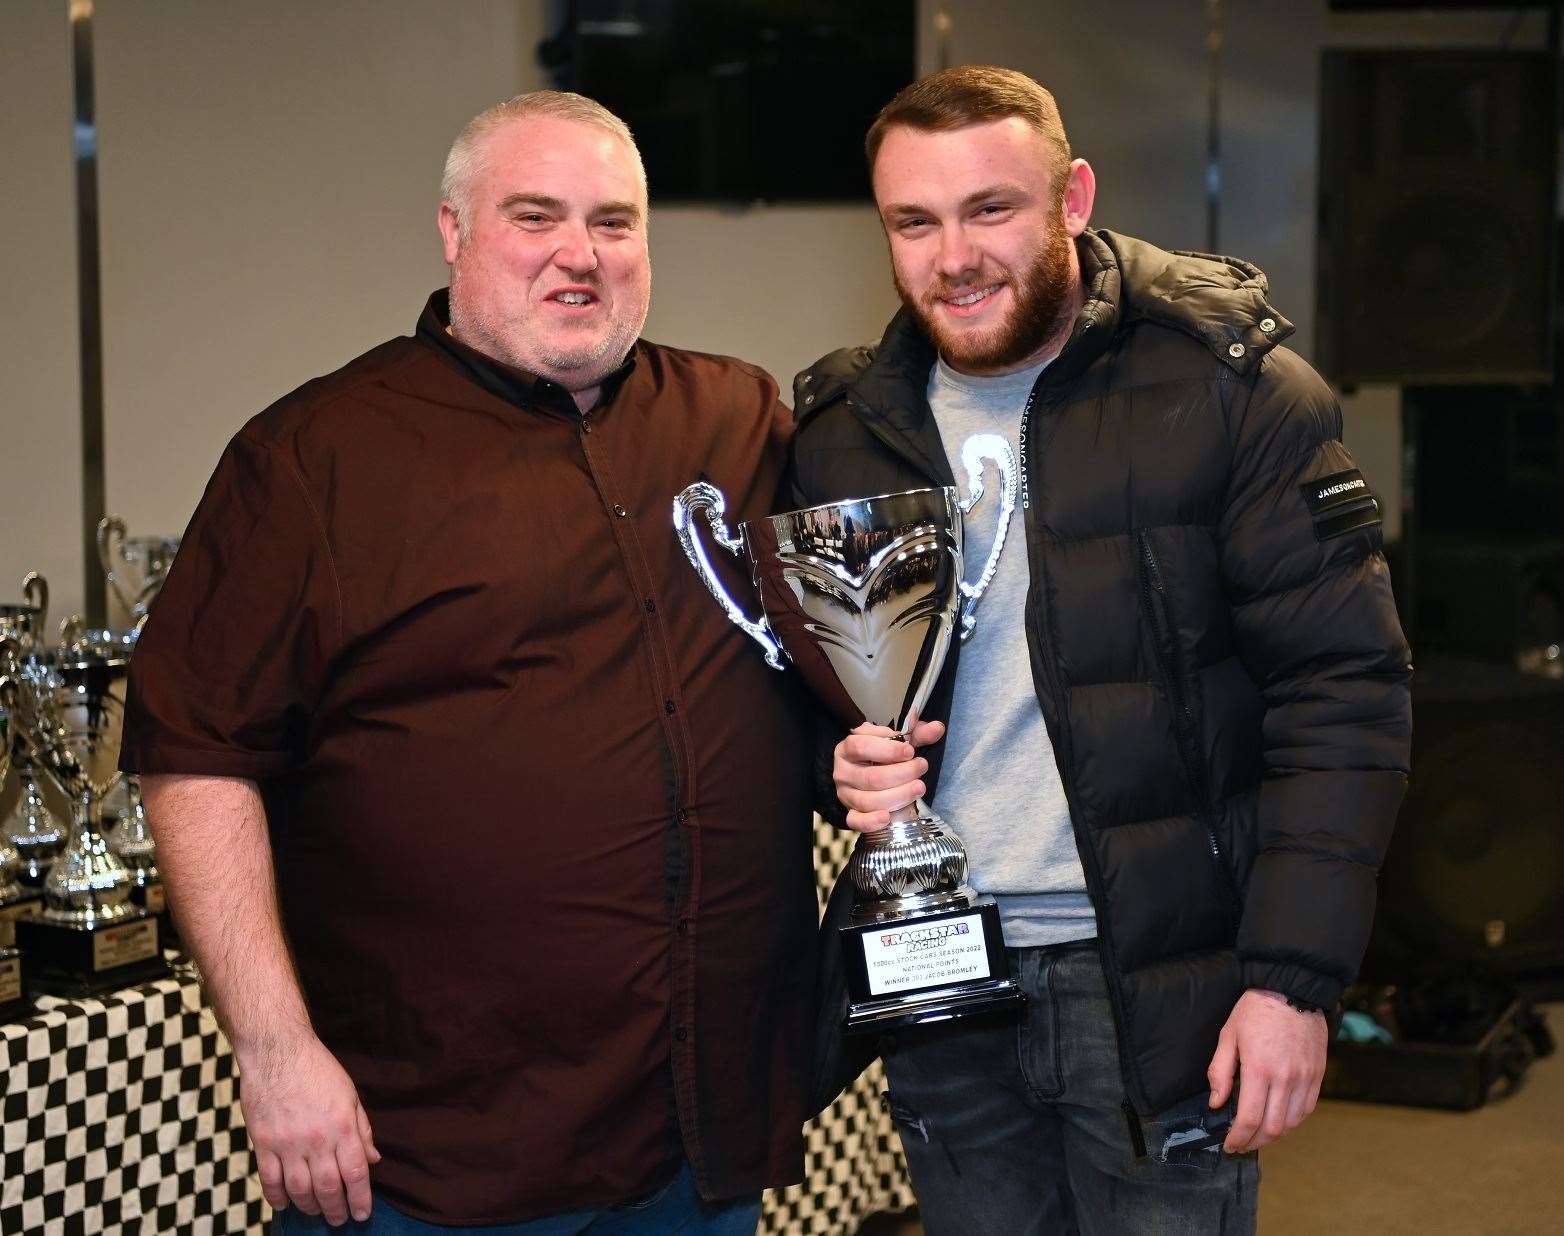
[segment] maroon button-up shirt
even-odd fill
[[[286,397],[241,430],[219,462],[134,658],[122,764],[134,772],[236,775],[260,781],[267,801],[282,913],[317,1032],[355,1080],[384,1156],[372,1183],[398,1207],[430,1222],[492,1224],[628,1200],[657,1188],[687,1156],[706,1195],[729,1197],[800,1179],[810,1037],[815,913],[809,824],[806,705],[704,591],[671,532],[672,496],[699,477],[723,489],[732,523],[768,512],[792,425],[769,377],[742,362],[640,343],[585,417],[561,389],[498,365],[448,338],[444,292],[435,294],[414,337],[393,340]],[[713,546],[730,591],[754,611],[746,570]]]

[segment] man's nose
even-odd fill
[[[565,224],[558,233],[558,244],[553,261],[563,269],[574,274],[584,274],[597,269],[598,261],[591,233],[586,224],[573,222]]]
[[[938,272],[948,280],[972,272],[980,265],[978,253],[961,225],[946,226],[941,230],[937,260]]]

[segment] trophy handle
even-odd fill
[[[105,575],[105,580],[127,615],[134,616],[136,601],[126,591],[122,584],[121,574],[116,568],[117,563],[123,560],[123,544],[127,535],[127,528],[123,519],[116,515],[107,515],[100,520],[97,529],[97,543],[99,560]]]
[[[725,525],[725,497],[715,485],[702,481],[688,486],[675,497],[673,503],[673,518],[675,533],[691,565],[730,620],[759,644],[764,651],[766,663],[777,671],[784,668],[780,655],[781,647],[770,631],[763,615],[758,622],[751,622],[731,597],[715,572],[694,526],[693,517],[700,512],[705,512],[713,537],[722,548],[735,555],[742,553],[742,541],[729,533]]]
[[[994,576],[1005,542],[1018,491],[1018,468],[1014,454],[1005,438],[997,434],[976,434],[968,438],[962,447],[962,461],[968,477],[968,497],[957,504],[965,517],[984,497],[983,461],[993,461],[1000,475],[1001,489],[997,528],[986,562],[976,584],[970,584],[963,579],[959,587],[965,600],[962,609],[960,639],[965,643],[975,628],[975,609]]]
[[[40,611],[36,630],[41,634],[46,623],[49,604],[49,591],[46,579],[38,571],[32,571],[25,576],[22,585],[23,597],[27,604],[34,606]]]
[[[68,616],[61,621],[59,636],[62,647],[68,649],[78,641],[87,626],[85,618],[82,614],[77,613]]]

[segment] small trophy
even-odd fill
[[[108,586],[123,608],[132,625],[143,619],[164,582],[180,545],[180,538],[163,536],[128,537],[125,521],[118,516],[110,515],[100,520],[97,530],[98,553]]]
[[[124,774],[104,793],[100,807],[100,828],[113,852],[129,871],[131,879],[130,901],[163,917],[161,930],[165,940],[170,934],[171,923],[166,915],[166,901],[157,862],[155,845],[141,796],[140,778],[132,774]],[[95,655],[131,655],[140,632],[140,624],[129,630],[86,628],[80,616],[74,615],[61,623],[61,653],[86,652]]]
[[[760,645],[770,666],[781,669],[783,652],[845,728],[867,720],[903,734],[927,702],[959,622],[963,637],[973,629],[973,612],[996,568],[1015,501],[1017,471],[1011,448],[999,435],[976,435],[962,452],[971,496],[964,504],[953,487],[915,490],[793,511],[743,523],[736,538],[725,527],[722,493],[705,481],[686,488],[674,499],[674,528],[688,558],[727,616]],[[847,870],[856,895],[854,911],[842,934],[850,1001],[846,1029],[853,1034],[1018,1007],[1024,997],[1009,971],[996,902],[967,885],[967,860],[960,840],[921,798],[912,817],[859,837]],[[994,460],[1003,480],[997,535],[977,584],[963,580],[963,518],[983,497],[982,460]],[[747,560],[764,615],[749,620],[719,580],[695,531],[694,515],[703,512],[720,547]]]
[[[107,585],[121,606],[137,632],[165,581],[181,542],[179,537],[156,536],[128,537],[124,519],[110,514],[98,522],[97,535],[98,554]],[[128,774],[110,792],[105,811],[114,817],[113,825],[105,827],[112,847],[131,872],[133,881],[132,900],[160,915],[166,907],[156,862],[155,846],[142,802],[139,776]],[[163,926],[166,935],[172,924],[165,916]],[[62,642],[70,642],[62,633]]]
[[[0,701],[32,755],[73,803],[72,824],[65,848],[51,866],[45,884],[42,916],[17,922],[18,942],[26,955],[34,987],[69,997],[89,995],[166,975],[157,917],[130,900],[131,874],[108,846],[99,828],[102,798],[120,777],[117,766],[129,662],[128,633],[77,631],[77,642],[50,655],[20,657],[14,640],[0,641]]]
[[[32,755],[13,725],[10,753],[19,788],[16,806],[0,826],[0,846],[10,845],[19,855],[18,878],[25,888],[40,890],[51,863],[65,844],[66,831],[51,811],[39,787]],[[0,604],[0,639],[14,640],[18,656],[31,656],[41,650],[48,609],[48,588],[45,579],[35,571],[24,578],[21,590],[25,599],[21,604]]]

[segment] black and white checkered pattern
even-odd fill
[[[94,999],[70,1002],[43,997],[32,1019],[0,1026],[0,1236],[121,1236],[207,1236],[259,1232],[266,1211],[243,1129],[232,1055],[192,977],[182,975]]]
[[[876,1062],[806,1129],[805,1181],[801,1185],[766,1193],[760,1231],[769,1236],[851,1236],[870,1213],[903,1211],[915,1204],[899,1139],[879,1100],[886,1087],[882,1066]],[[817,822],[815,836],[817,888],[822,909],[836,877],[848,860],[856,836]]]

